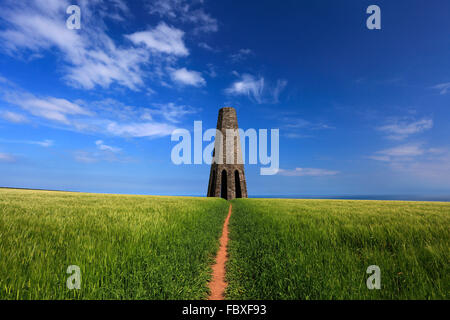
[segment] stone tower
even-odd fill
[[[207,197],[221,197],[228,200],[236,198],[247,198],[247,190],[243,164],[240,139],[238,129],[236,110],[231,107],[225,107],[219,110],[216,135],[212,162],[211,166],[208,190]]]

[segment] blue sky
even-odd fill
[[[446,1],[200,1],[143,1],[103,0],[77,1],[53,0],[15,1],[3,0],[0,15],[0,186],[42,188],[94,192],[179,195],[206,195],[209,165],[174,165],[171,161],[171,132],[176,128],[192,129],[194,120],[201,120],[205,129],[215,127],[218,110],[226,105],[236,107],[240,128],[280,128],[280,173],[272,176],[260,176],[260,165],[246,165],[248,195],[443,194],[450,194],[450,58],[450,3]],[[67,7],[73,3],[81,7],[81,30],[66,29]],[[375,3],[381,8],[381,30],[368,30],[366,8]]]

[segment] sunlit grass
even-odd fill
[[[228,206],[225,200],[214,198],[131,196],[0,189],[0,299],[203,299],[207,297],[211,269]],[[233,211],[230,222],[229,260],[227,267],[227,298],[248,299],[447,299],[450,286],[449,254],[450,242],[450,203],[383,201],[239,199],[233,201]],[[381,290],[368,290],[366,286],[366,270],[369,265],[378,265],[381,270]],[[69,290],[66,286],[68,265],[78,265],[82,270],[81,290]]]
[[[227,267],[227,278],[229,282],[227,297],[233,299],[447,299],[450,288],[450,203],[424,202],[316,200],[237,199],[233,202],[233,212],[230,221],[229,261]],[[381,270],[381,290],[368,290],[366,284],[366,268],[371,265],[378,265]]]
[[[202,299],[207,297],[208,291],[207,283],[218,246],[218,241],[229,205],[225,200],[216,198],[197,198],[109,195],[5,189],[0,189],[0,299]],[[78,265],[81,269],[81,290],[68,290],[65,282],[69,276],[66,272],[68,265]]]

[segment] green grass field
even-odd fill
[[[208,282],[224,220],[228,212],[229,202],[216,198],[134,196],[0,189],[0,299],[205,299],[208,294]],[[239,199],[232,201],[233,209],[230,222],[229,260],[227,266],[227,299],[448,299],[450,280],[449,260],[450,236],[450,203],[379,201],[308,200]],[[368,290],[366,286],[366,267],[377,264],[381,269],[381,290]],[[68,265],[77,265],[81,268],[82,282],[80,290],[69,290],[66,286]]]
[[[305,200],[251,199],[237,199],[233,202],[233,214],[230,220],[229,262],[227,268],[228,283],[227,294],[228,299],[448,299],[450,284],[450,203],[382,201]],[[381,270],[381,290],[368,290],[366,284],[368,265],[378,265]]]
[[[228,204],[224,199],[109,195],[0,189],[0,299],[202,299],[208,296],[207,282],[210,277],[210,266],[214,260],[223,223],[228,211]],[[69,265],[78,265],[81,270],[81,290],[68,290],[65,281],[70,275],[65,272]]]

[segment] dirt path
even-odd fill
[[[210,289],[210,293],[209,300],[224,300],[224,294],[227,284],[225,281],[225,266],[227,259],[227,246],[229,238],[228,235],[228,228],[229,220],[232,210],[232,206],[230,203],[229,211],[224,223],[222,235],[220,239],[220,247],[217,253],[216,259],[216,263],[212,267],[213,272],[212,274],[212,278],[209,284]]]

